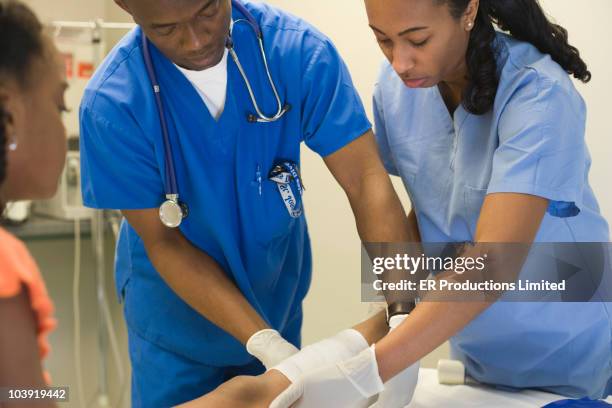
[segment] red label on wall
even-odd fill
[[[88,79],[93,75],[94,68],[92,63],[86,62],[80,62],[78,65],[78,76],[79,78]]]

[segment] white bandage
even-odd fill
[[[370,408],[403,408],[408,405],[412,398],[418,381],[419,361],[395,376],[384,385],[384,391],[379,394],[378,399]],[[408,315],[395,315],[389,321],[391,332],[401,325]]]
[[[374,346],[367,348],[356,356],[340,363],[308,372],[296,383],[291,386],[272,402],[271,408],[286,408],[290,407],[301,408],[315,407],[320,408],[335,408],[340,407],[363,408],[368,406],[370,397],[382,391],[384,387],[379,375]],[[301,397],[295,401],[301,391]]]
[[[301,376],[310,371],[348,359],[356,355],[368,347],[367,341],[357,330],[351,329],[347,329],[332,337],[323,340],[305,347],[302,350],[272,368],[282,372],[292,383],[297,382]]]
[[[390,331],[392,331],[400,325],[405,320],[408,315],[404,314],[405,315],[396,315],[392,316],[389,320],[389,323]]]

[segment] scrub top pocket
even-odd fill
[[[287,237],[295,224],[297,219],[290,216],[277,187],[276,183],[267,179],[267,172],[263,171],[261,176],[262,178],[261,182],[255,181],[251,183],[253,199],[252,214],[254,224],[256,228],[255,234],[255,238],[262,246],[266,247],[281,239]],[[303,212],[300,217],[304,216]]]

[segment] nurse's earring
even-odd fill
[[[13,133],[8,144],[8,150],[13,152],[17,150],[18,146],[17,137],[16,138],[16,133]]]
[[[471,31],[473,29],[474,25],[475,24],[471,21],[470,20],[467,24],[466,32],[467,31]]]

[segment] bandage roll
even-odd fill
[[[465,369],[464,365],[460,361],[443,359],[438,361],[437,369],[438,373],[438,380],[440,384],[453,385],[466,384]]]

